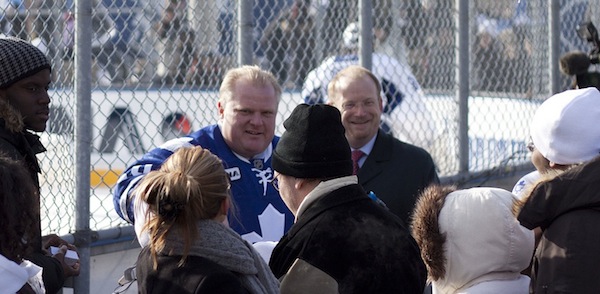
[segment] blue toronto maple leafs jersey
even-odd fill
[[[171,140],[150,151],[132,165],[128,167],[118,180],[113,198],[115,208],[120,217],[129,222],[134,223],[133,202],[131,192],[143,176],[153,170],[159,169],[163,162],[179,148],[186,147],[200,146],[209,150],[220,158],[230,178],[234,207],[228,218],[231,228],[240,234],[243,238],[252,243],[259,241],[278,241],[293,223],[294,217],[271,184],[273,177],[270,154],[264,161],[252,162],[242,159],[235,155],[225,143],[218,125],[212,125],[201,129],[187,136]],[[280,137],[274,137],[269,150],[274,149]]]

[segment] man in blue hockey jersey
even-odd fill
[[[220,118],[218,124],[207,126],[189,135],[171,140],[152,150],[126,169],[118,180],[113,199],[116,210],[120,217],[135,225],[136,231],[141,229],[145,223],[146,207],[136,199],[134,188],[143,176],[152,170],[158,169],[167,158],[180,147],[199,146],[208,149],[222,160],[231,182],[231,188],[234,204],[228,219],[229,225],[246,240],[252,243],[260,241],[278,241],[293,223],[293,216],[271,184],[273,173],[271,166],[271,154],[280,138],[274,135],[276,116],[281,95],[281,88],[272,74],[255,66],[243,66],[231,70],[226,74],[220,88],[219,99],[217,106]],[[140,238],[140,244],[144,247],[146,240]]]

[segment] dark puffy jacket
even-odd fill
[[[532,270],[532,293],[599,293],[600,287],[600,156],[593,160],[584,165],[575,167],[548,181],[538,184],[527,199],[519,214],[518,218],[522,225],[530,229],[540,227],[543,233],[535,253]]]

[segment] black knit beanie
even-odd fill
[[[14,83],[24,78],[31,76],[44,69],[51,69],[50,63],[44,53],[36,47],[30,43],[21,39],[13,37],[0,38],[0,90],[10,86]]]
[[[285,131],[282,136],[273,153],[272,166],[274,170],[282,174],[299,178],[332,178],[352,175],[352,164],[350,147],[345,136],[345,130],[341,122],[341,116],[337,108],[323,104],[310,105],[306,104],[299,104],[284,122]]]

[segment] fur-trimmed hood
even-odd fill
[[[485,281],[518,279],[522,270],[528,267],[534,250],[534,236],[533,232],[521,226],[512,211],[515,196],[506,190],[495,188],[475,188],[459,190],[452,186],[434,186],[426,189],[417,201],[411,227],[413,236],[420,247],[422,257],[427,266],[430,279],[439,293],[454,293]]]

